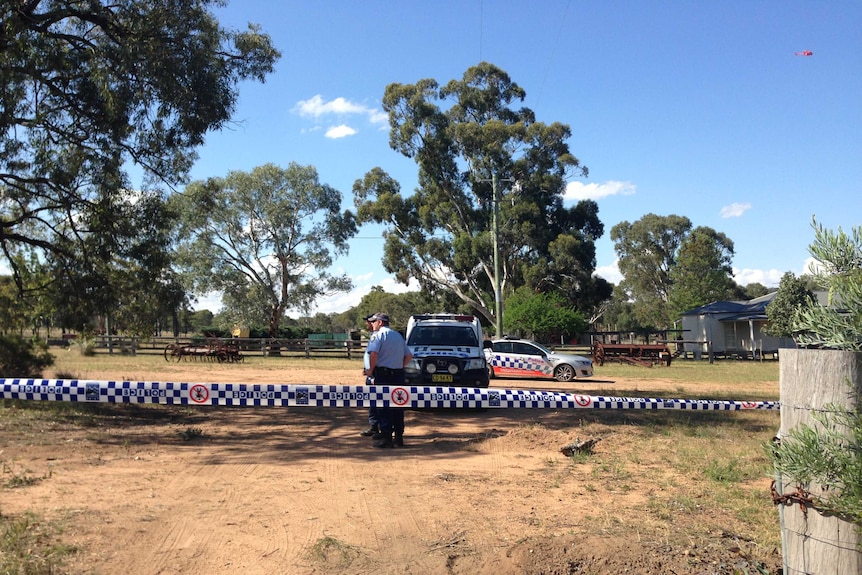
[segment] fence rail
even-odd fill
[[[362,356],[367,342],[352,340],[261,338],[215,338],[193,337],[155,337],[143,339],[135,337],[98,335],[92,338],[94,351],[99,353],[153,354],[164,355],[168,349],[181,347],[191,349],[197,349],[230,346],[236,349],[238,353],[245,355],[300,357],[345,357],[349,359]],[[65,337],[61,339],[49,339],[49,345],[68,346],[74,338]],[[208,354],[196,353],[187,355],[189,359]]]

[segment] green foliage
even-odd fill
[[[66,557],[77,552],[77,548],[55,543],[59,530],[56,526],[35,515],[28,513],[16,516],[0,514],[0,573],[12,575],[49,575],[59,573]]]
[[[511,297],[506,300],[506,310],[504,316],[504,326],[507,332],[529,334],[540,341],[549,341],[552,336],[563,335],[566,339],[582,333],[587,329],[588,325],[582,314],[576,310],[565,306],[565,302],[562,297],[555,293],[549,294],[535,293],[526,288],[519,288]]]
[[[615,250],[619,258],[618,267],[624,278],[619,287],[633,303],[634,316],[640,324],[665,327],[672,324],[668,305],[671,286],[671,272],[675,265],[678,249],[693,225],[687,217],[674,215],[666,216],[648,214],[633,223],[624,221],[611,228],[611,238],[615,244]]]
[[[27,324],[26,307],[21,305],[21,295],[16,284],[11,276],[0,276],[0,328],[3,332],[18,331],[23,330]]]
[[[799,426],[791,430],[771,453],[776,468],[806,490],[816,486],[823,490],[816,500],[817,508],[838,515],[862,528],[862,414],[858,390],[852,389],[850,396],[857,409],[850,411],[839,405],[831,405],[822,413],[814,413],[815,424]],[[862,226],[856,227],[850,236],[840,229],[834,233],[812,220],[816,238],[808,250],[818,263],[813,268],[820,285],[829,291],[828,306],[823,306],[807,296],[793,311],[791,329],[799,344],[823,348],[856,351],[862,350]],[[794,282],[795,293],[799,293],[803,287]]]
[[[637,317],[634,303],[629,300],[629,295],[621,289],[615,288],[611,299],[604,311],[601,317],[601,323],[597,327],[610,331],[627,331],[632,332],[645,331],[652,331],[653,325],[643,325]]]
[[[315,168],[292,163],[285,169],[269,163],[255,168],[250,172],[233,171],[224,177],[190,183],[184,194],[172,197],[172,206],[180,216],[181,228],[177,245],[178,260],[195,292],[222,291],[225,308],[221,319],[230,324],[250,325],[269,324],[269,337],[276,337],[285,312],[290,309],[308,310],[319,297],[351,289],[351,281],[346,275],[332,276],[326,271],[332,263],[334,255],[347,253],[349,239],[357,232],[352,212],[341,210],[342,194],[337,190],[320,182]]]
[[[18,335],[0,335],[0,374],[4,377],[18,377],[41,378],[43,369],[53,364],[54,356],[48,352],[47,346],[43,343],[25,339]]]
[[[187,324],[187,328],[184,331],[200,332],[203,328],[212,324],[214,316],[214,314],[209,310],[204,309],[193,312],[184,312],[182,315],[184,320],[184,324]]]
[[[732,278],[731,260],[734,253],[733,242],[724,234],[703,226],[692,229],[692,223],[687,217],[675,215],[665,216],[648,214],[633,223],[621,222],[612,228],[611,235],[619,259],[618,266],[624,278],[618,287],[626,301],[630,301],[635,323],[642,326],[668,327],[684,312],[712,301],[728,299],[737,287]]]
[[[782,276],[777,293],[765,310],[769,322],[763,332],[776,337],[792,337],[794,333],[794,319],[799,309],[811,303],[816,303],[813,294],[806,287],[805,281],[801,278],[796,278],[792,272],[787,272]]]
[[[781,441],[778,447],[766,446],[774,462],[776,469],[807,490],[815,486],[823,490],[822,495],[818,495],[815,502],[818,509],[835,514],[862,527],[862,412],[850,412],[840,406],[832,405],[822,413],[816,413],[812,416],[819,425],[802,425],[791,430]]]
[[[812,225],[816,238],[808,250],[817,262],[814,268],[816,280],[820,286],[829,292],[827,306],[810,303],[799,308],[794,316],[793,329],[798,343],[802,345],[843,350],[862,350],[862,226],[854,227],[851,234],[847,234],[840,228],[835,232],[828,230],[813,220]]]
[[[610,285],[592,278],[595,267],[595,240],[604,233],[595,201],[583,201],[571,208],[562,204],[567,179],[588,172],[568,149],[569,127],[560,123],[547,124],[536,122],[533,111],[518,106],[527,93],[502,70],[484,61],[442,87],[432,78],[409,84],[389,84],[382,103],[390,118],[390,147],[417,162],[419,173],[417,190],[410,197],[401,193],[400,184],[378,167],[356,182],[353,188],[359,223],[373,222],[386,225],[383,267],[405,285],[414,278],[427,292],[449,291],[490,325],[495,323],[495,286],[498,282],[505,297],[524,284],[540,292],[558,291],[566,300],[566,305],[585,310],[610,296]],[[502,277],[495,278],[494,245],[498,238]],[[494,207],[499,209],[499,234],[494,235]]]
[[[669,275],[671,285],[668,295],[668,300],[671,318],[679,318],[684,312],[711,302],[727,299],[735,284],[732,278],[732,268],[731,263],[734,252],[733,243],[726,235],[707,227],[697,227],[684,238],[677,253],[676,262]]]
[[[379,286],[375,286],[360,302],[352,311],[353,322],[352,323],[353,329],[365,329],[364,317],[379,312],[387,313],[390,317],[390,327],[397,330],[406,331],[407,323],[411,315],[431,312],[450,311],[457,312],[462,310],[453,310],[444,303],[437,303],[434,298],[424,292],[406,292],[398,294],[387,293]]]
[[[77,350],[80,355],[90,357],[94,356],[96,354],[95,347],[95,341],[91,334],[84,332],[74,339],[69,341],[69,350]]]
[[[742,297],[735,297],[732,299],[743,299],[748,300],[755,299],[764,295],[768,294],[771,290],[764,285],[757,282],[754,282],[742,287]]]
[[[159,230],[150,230],[150,224],[161,225],[162,218],[150,218],[162,205],[162,193],[154,188],[184,182],[207,132],[223,128],[235,110],[239,83],[247,79],[263,80],[279,56],[267,36],[251,25],[245,33],[223,29],[208,9],[217,1],[161,2],[130,0],[120,3],[88,2],[0,2],[3,48],[0,52],[0,101],[0,194],[3,198],[0,241],[16,279],[26,274],[27,261],[47,265],[55,302],[70,302],[65,312],[116,309],[118,296],[135,276],[159,276],[164,269],[165,242]],[[132,193],[126,167],[133,165],[143,170],[152,192]],[[114,269],[126,277],[118,281]]]

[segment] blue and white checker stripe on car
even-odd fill
[[[493,358],[493,366],[505,369],[514,369],[532,372],[537,372],[546,374],[550,376],[552,373],[552,367],[543,361],[530,360],[530,358],[521,358],[495,354]]]
[[[140,403],[176,405],[251,407],[265,406],[278,407],[361,407],[382,406],[412,408],[517,408],[558,409],[725,410],[776,410],[781,408],[778,401],[732,401],[593,396],[552,391],[418,386],[395,386],[311,385],[111,381],[44,379],[0,379],[0,399],[73,402]]]

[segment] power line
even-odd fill
[[[551,52],[548,58],[546,69],[540,85],[538,95],[536,99],[536,103],[532,106],[537,107],[543,93],[544,86],[550,71],[551,65],[558,47],[560,39],[569,9],[572,0],[568,0],[564,12],[563,16],[560,20],[560,24],[557,33]]]

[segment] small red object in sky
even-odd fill
[[[809,50],[803,50],[805,51],[795,52],[796,57],[797,56],[811,56],[813,55],[813,51]]]

